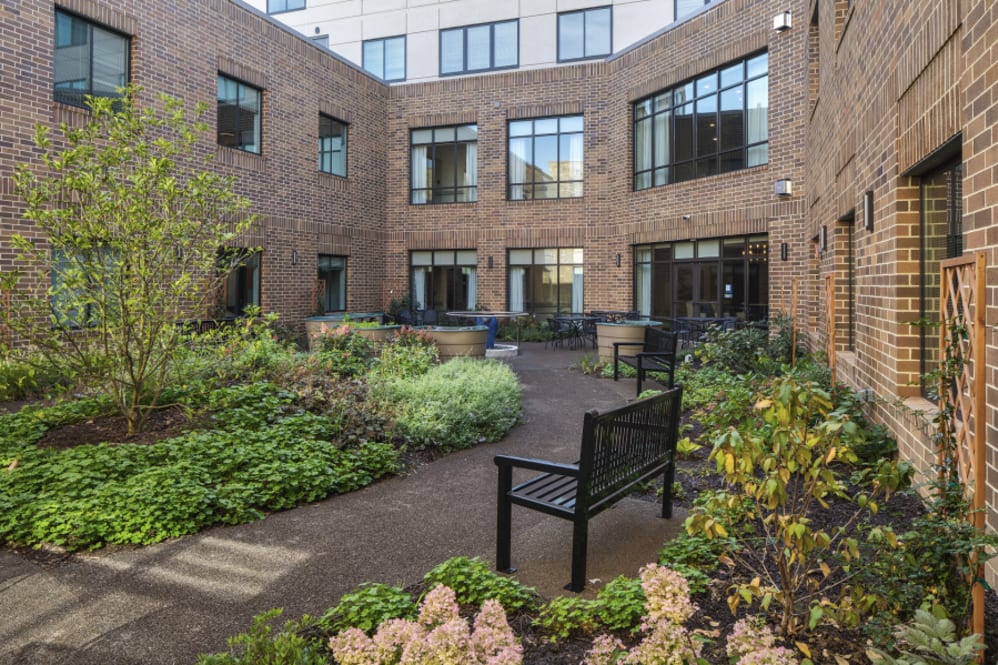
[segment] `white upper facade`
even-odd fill
[[[511,69],[531,69],[604,57],[622,50],[673,22],[676,10],[682,15],[695,11],[711,0],[244,0],[253,7],[326,46],[343,57],[390,82],[418,82],[461,75]]]

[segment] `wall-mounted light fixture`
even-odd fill
[[[775,16],[773,20],[773,29],[782,32],[788,30],[792,27],[792,14],[789,10]]]
[[[175,244],[174,250],[175,258],[179,261],[183,259],[184,255],[183,248],[179,244]]]
[[[819,240],[819,249],[822,253],[827,250],[828,237],[827,236],[827,225],[822,225]]]
[[[788,245],[786,242],[782,242],[780,246],[780,257],[782,261],[786,261],[788,258]]]
[[[297,265],[298,259],[298,254],[297,250],[292,250],[291,257],[291,261],[292,265]]]
[[[489,255],[487,261],[487,265],[489,269],[492,269],[494,264],[493,263],[493,256]]]
[[[774,189],[774,194],[777,196],[791,196],[793,192],[793,184],[791,179],[780,179],[775,182]]]
[[[874,223],[873,218],[874,214],[873,205],[873,190],[869,190],[864,193],[863,206],[864,224],[865,230],[872,232],[874,227]]]
[[[619,253],[617,254],[616,255],[616,267],[621,267],[621,254]]]
[[[687,222],[691,221],[691,215],[683,215],[682,218],[682,220]]]

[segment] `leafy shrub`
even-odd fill
[[[641,583],[640,579],[620,576],[610,581],[597,595],[596,604],[596,614],[600,623],[607,629],[615,631],[628,630],[636,633],[645,611],[646,598]]]
[[[681,533],[672,539],[659,551],[658,562],[678,572],[688,581],[691,593],[700,593],[706,590],[712,579],[708,574],[716,570],[725,552],[736,547],[735,541],[730,538],[707,538],[700,535],[693,535],[686,533]]]
[[[69,382],[68,377],[64,377],[52,366],[30,356],[21,356],[5,355],[0,358],[0,402],[22,400],[42,394],[52,388],[62,387]]]
[[[317,352],[323,361],[327,363],[330,370],[341,376],[357,376],[365,374],[368,370],[375,354],[374,346],[367,338],[355,333],[349,326],[345,325],[320,338]]]
[[[429,335],[422,331],[407,327],[403,327],[390,342],[383,346],[374,366],[375,375],[385,377],[397,377],[403,379],[412,378],[426,373],[439,359],[439,351]]]
[[[497,361],[486,361],[467,358],[457,358],[431,369],[425,374],[410,380],[388,379],[371,386],[381,403],[393,414],[399,433],[418,449],[434,445],[446,451],[466,448],[482,442],[493,442],[502,438],[521,416],[520,387],[515,375],[509,367]]]
[[[417,607],[408,593],[397,587],[376,583],[367,583],[342,596],[337,605],[329,609],[321,619],[320,624],[324,629],[337,634],[349,628],[356,628],[370,635],[380,624],[392,618],[413,619],[416,615]]]
[[[552,599],[541,607],[537,617],[533,620],[533,625],[544,633],[552,643],[577,635],[587,635],[595,632],[598,626],[596,615],[597,605],[595,601],[575,596],[559,596]]]
[[[288,621],[276,634],[269,622],[282,614],[282,609],[278,608],[260,614],[254,617],[249,631],[228,639],[229,653],[200,655],[196,665],[271,665],[284,664],[305,665],[328,665],[329,661],[324,646],[317,641],[302,636],[312,624],[307,616],[298,622]]]
[[[524,586],[514,579],[502,576],[492,571],[488,564],[477,557],[471,558],[460,556],[449,559],[427,572],[422,581],[430,588],[440,585],[453,589],[459,604],[480,606],[486,599],[496,599],[508,613],[520,612],[536,606],[538,600],[535,590]]]
[[[985,647],[980,635],[976,634],[959,639],[955,624],[944,616],[936,616],[930,612],[919,609],[912,622],[896,627],[894,649],[900,656],[895,657],[879,649],[873,649],[869,654],[874,665],[969,665],[977,661],[978,655]]]

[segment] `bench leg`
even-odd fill
[[[642,386],[644,378],[644,373],[645,371],[642,365],[640,357],[639,357],[637,365],[637,386],[636,384],[637,395],[640,395],[642,391]]]
[[[565,588],[576,593],[581,592],[584,588],[586,581],[588,525],[588,519],[577,519],[574,524],[571,570],[571,581]]]
[[[661,518],[671,519],[673,515],[672,504],[672,487],[674,480],[674,465],[670,465],[664,473],[663,482],[663,494],[661,514]]]
[[[516,572],[511,566],[511,510],[512,506],[508,498],[508,493],[511,489],[512,483],[512,466],[499,466],[497,507],[496,569],[503,572]]]

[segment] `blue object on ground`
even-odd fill
[[[476,325],[485,325],[487,328],[487,336],[486,349],[494,349],[497,335],[498,323],[497,317],[476,317]]]

